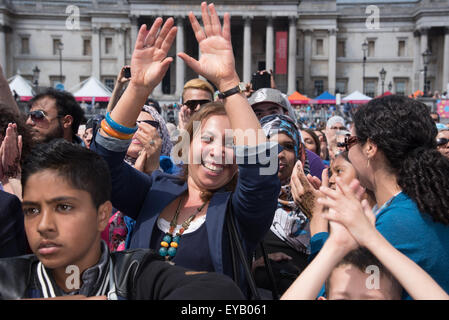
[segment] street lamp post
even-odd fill
[[[366,58],[366,54],[368,50],[368,44],[366,40],[362,43],[363,59],[363,68],[362,85],[362,91],[365,95],[365,68]]]
[[[382,96],[384,93],[384,85],[387,71],[386,73],[386,71],[382,66],[382,70],[379,72],[381,80],[382,86]]]
[[[60,41],[59,40],[58,46],[59,54],[60,70],[60,83],[64,82],[63,81],[62,72],[62,51],[64,46],[62,42]]]
[[[35,94],[37,94],[38,88],[39,83],[38,83],[40,71],[42,71],[38,68],[37,64],[33,70],[32,69],[33,75],[33,83]]]
[[[423,92],[424,96],[426,96],[429,89],[430,89],[427,82],[427,66],[428,66],[431,54],[432,54],[428,47],[422,54],[423,58],[424,70],[424,88]]]

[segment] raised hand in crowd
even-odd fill
[[[110,99],[106,110],[107,112],[111,112],[117,103],[120,97],[121,93],[122,90],[126,83],[130,81],[131,77],[127,78],[125,75],[125,69],[130,67],[127,65],[121,68],[117,76],[112,94]]]
[[[162,140],[157,129],[151,125],[144,122],[138,123],[139,129],[133,138],[138,140],[144,147],[140,152],[136,160],[134,167],[138,170],[145,173],[150,174],[155,170],[159,169],[160,162],[159,158],[161,153]]]
[[[162,27],[163,19],[158,17],[148,31],[146,25],[142,25],[139,31],[132,57],[130,66],[132,75],[127,88],[111,113],[111,117],[117,122],[127,127],[134,127],[137,118],[148,96],[161,81],[173,59],[167,56],[169,50],[175,38],[177,30],[174,26],[174,22],[173,18],[168,18]],[[160,33],[157,32],[161,28]]]
[[[201,52],[201,58],[197,60],[182,52],[177,54],[192,70],[210,81],[218,88],[220,92],[224,92],[236,86],[240,81],[237,73],[235,69],[235,60],[232,47],[231,38],[231,30],[230,17],[229,13],[224,13],[223,24],[222,28],[219,17],[213,4],[208,5],[205,1],[201,5],[202,17],[204,28],[201,27],[193,12],[189,12],[189,18]],[[254,145],[265,142],[266,138],[262,130],[257,130],[261,128],[258,120],[247,100],[244,95],[232,95],[226,99],[225,104],[226,112],[230,119],[232,128],[250,129],[256,129],[257,137],[247,144]],[[243,139],[236,139],[236,145],[240,145],[245,144]],[[241,109],[233,107],[236,104],[242,104]],[[241,114],[245,114],[244,118]]]

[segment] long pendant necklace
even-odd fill
[[[174,231],[177,225],[177,222],[181,206],[182,200],[182,196],[177,207],[174,217],[170,223],[170,227],[168,232],[166,233],[161,242],[161,247],[159,250],[159,254],[167,259],[165,260],[170,260],[176,255],[180,240],[182,234],[189,228],[190,224],[194,219],[196,215],[200,213],[206,204],[207,202],[203,203],[199,208],[197,208],[195,213],[193,214],[183,222],[181,227],[177,233],[173,236]]]

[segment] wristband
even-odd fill
[[[246,86],[245,83],[241,82],[238,85],[224,92],[220,92],[219,91],[218,96],[220,99],[224,99],[234,94],[243,92],[246,90]]]
[[[110,113],[108,111],[105,118],[107,123],[110,127],[111,128],[119,133],[126,134],[132,134],[136,132],[138,128],[137,124],[134,128],[132,128],[126,127],[116,122],[110,117]]]
[[[133,138],[134,133],[132,134],[125,134],[118,132],[110,127],[104,118],[101,123],[101,127],[106,134],[112,137],[122,140],[128,140]]]

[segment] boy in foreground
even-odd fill
[[[158,257],[149,250],[139,249],[121,252],[109,253],[107,246],[101,239],[101,233],[108,223],[112,207],[110,200],[111,184],[107,165],[101,157],[87,149],[59,139],[35,148],[25,161],[22,168],[23,206],[25,228],[30,247],[34,254],[12,258],[0,259],[0,299],[47,298],[64,296],[69,298],[90,297],[100,297],[110,299],[149,299],[153,300],[170,299],[242,299],[243,295],[230,278],[215,273],[195,272],[160,261]]]

